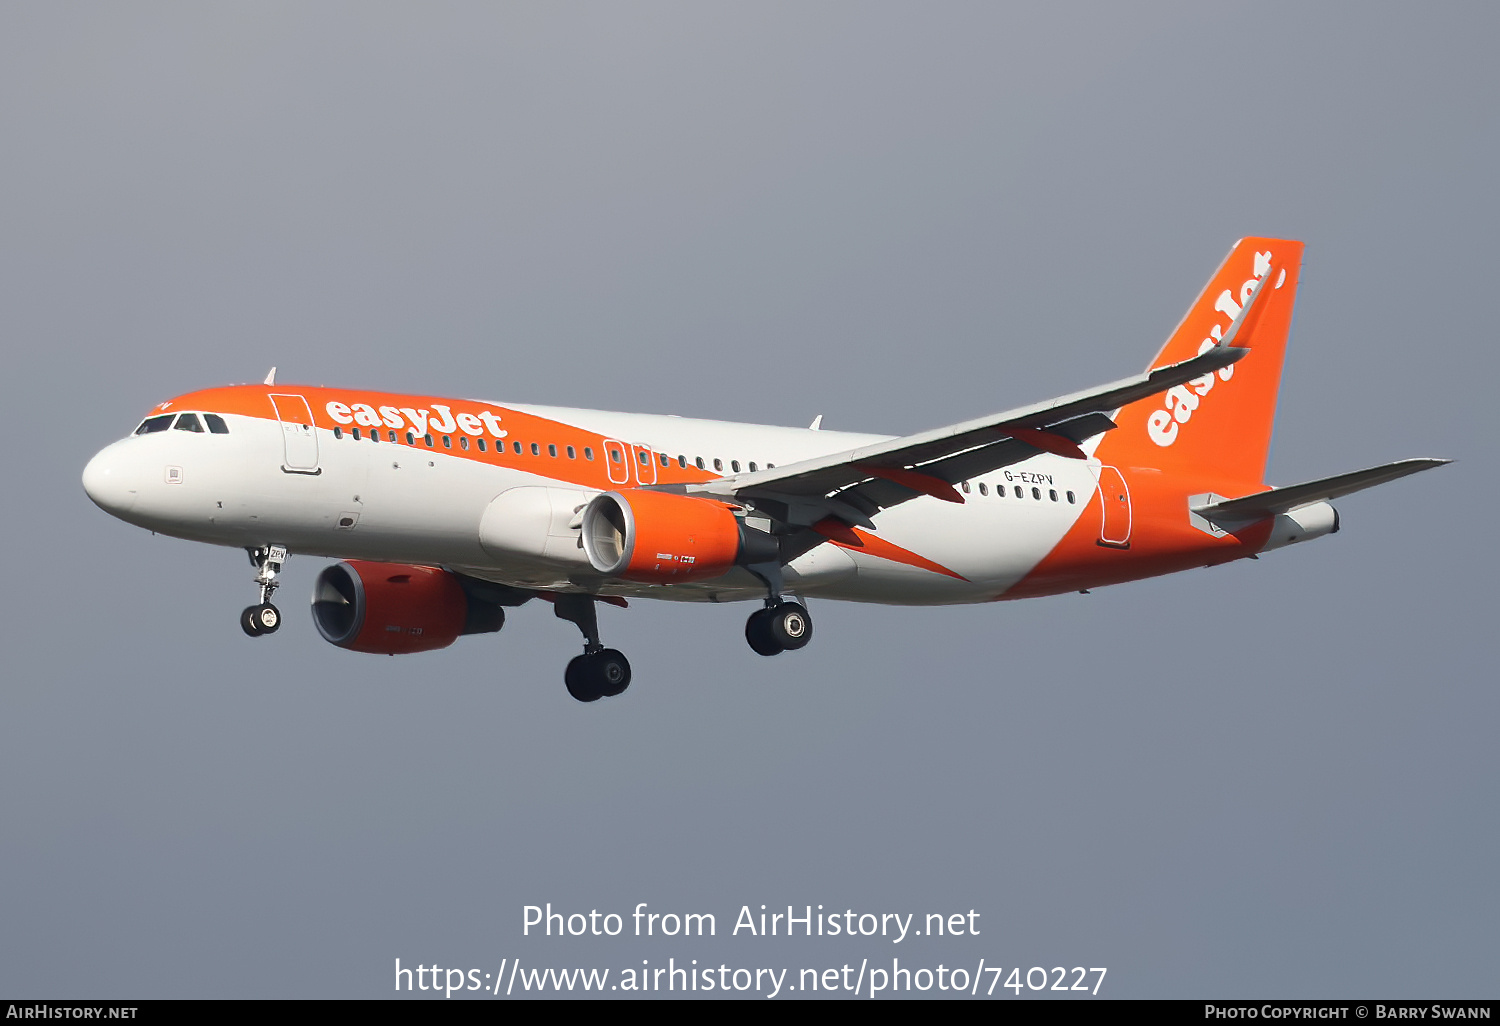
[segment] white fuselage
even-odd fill
[[[765,587],[741,568],[710,581],[653,586],[604,578],[590,567],[577,543],[577,510],[604,488],[570,483],[564,446],[550,456],[548,438],[526,440],[524,451],[483,462],[435,444],[378,441],[321,427],[297,438],[275,419],[227,414],[228,434],[169,430],[127,437],[101,451],[85,472],[85,486],[100,505],[121,519],[163,534],[241,548],[278,544],[297,554],[444,566],[509,585],[537,589],[709,601],[759,598]],[[922,497],[876,514],[877,538],[951,570],[951,575],[827,542],[789,563],[785,576],[790,592],[850,600],[902,604],[964,603],[996,599],[1032,570],[1075,523],[1097,488],[1099,464],[1043,454],[964,484],[964,504]],[[609,468],[611,489],[655,484],[661,459],[729,468],[786,464],[883,440],[884,436],[536,406],[504,406],[506,410],[618,440],[634,458]],[[545,523],[517,523],[523,511],[536,512]]]

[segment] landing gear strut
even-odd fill
[[[280,583],[276,578],[289,554],[284,546],[269,546],[247,550],[251,563],[258,569],[254,581],[260,588],[260,603],[246,608],[241,614],[240,623],[246,634],[252,637],[273,633],[279,628],[282,619],[279,609],[269,601]]]
[[[584,653],[570,661],[565,672],[565,682],[569,695],[581,702],[592,702],[604,697],[614,697],[624,692],[631,682],[631,667],[625,656],[617,650],[602,647],[598,634],[595,601],[592,595],[572,594],[557,594],[554,599],[554,614],[577,625],[585,638]]]
[[[767,585],[768,594],[764,608],[753,613],[747,620],[745,634],[750,647],[758,654],[768,656],[804,648],[811,639],[812,625],[807,609],[798,602],[785,600],[781,593],[782,579],[779,564],[756,564],[746,567]]]

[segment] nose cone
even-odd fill
[[[135,475],[128,473],[127,462],[122,459],[118,449],[119,443],[115,443],[96,454],[85,467],[82,477],[83,486],[90,499],[103,510],[118,517],[123,517],[135,504],[139,496],[138,482],[134,479]]]

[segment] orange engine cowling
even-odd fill
[[[325,568],[316,581],[312,604],[314,622],[323,639],[349,650],[392,655],[445,648],[462,634],[498,631],[503,624],[503,611],[499,605],[478,600],[466,594],[458,576],[442,568],[351,560]]]
[[[643,583],[678,583],[719,577],[739,562],[755,561],[745,547],[775,549],[775,539],[757,532],[747,532],[726,505],[713,500],[663,492],[629,489],[597,495],[588,505],[581,520],[583,546],[592,566],[601,573]]]

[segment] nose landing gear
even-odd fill
[[[251,563],[258,568],[254,581],[260,588],[260,603],[246,608],[240,616],[241,627],[248,636],[255,637],[276,632],[282,619],[279,609],[269,601],[279,585],[276,577],[289,554],[284,546],[271,546],[247,550]]]
[[[625,656],[617,650],[603,647],[598,636],[594,596],[579,594],[557,594],[553,599],[555,616],[577,624],[585,639],[584,653],[570,661],[565,672],[565,683],[570,696],[581,702],[592,702],[604,697],[614,697],[624,692],[631,682],[631,667]]]

